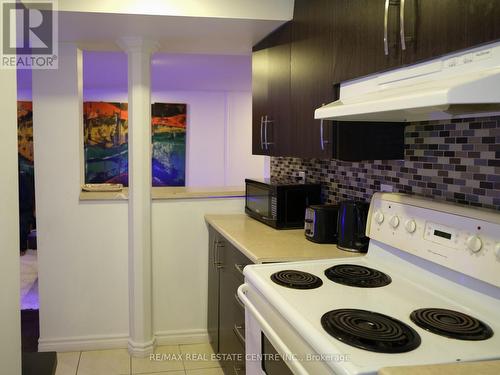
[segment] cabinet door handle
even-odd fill
[[[389,55],[388,36],[388,16],[390,0],[385,0],[384,20],[384,34],[383,38],[384,46],[384,53],[387,57]]]
[[[405,30],[405,0],[400,0],[400,28],[401,46],[402,50],[406,50]]]
[[[264,145],[266,150],[268,150],[267,132],[268,118],[267,114],[266,116],[265,114],[264,123]]]
[[[219,250],[221,246],[222,248],[223,243],[220,241],[215,240],[215,248],[214,255],[215,253],[214,260],[214,266],[218,269],[219,269],[223,268],[222,263],[220,260],[220,254]]]
[[[216,268],[218,264],[218,241],[216,240],[214,240],[213,245],[213,250],[214,248],[213,255],[213,264]]]
[[[233,331],[236,336],[243,345],[245,345],[245,337],[241,334],[240,330],[245,328],[243,327],[245,326],[235,324],[233,328]]]
[[[324,151],[325,149],[325,144],[328,144],[329,142],[329,141],[324,139],[324,121],[322,118],[320,121],[320,142],[321,150]]]
[[[274,142],[269,142],[268,139],[268,124],[274,124],[274,121],[270,119],[266,118],[265,135],[265,137],[267,149],[269,149],[268,145],[274,145]]]
[[[260,127],[260,132],[261,146],[261,150],[264,150],[264,138],[263,134],[264,120],[264,116],[261,116]]]

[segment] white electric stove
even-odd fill
[[[245,282],[237,292],[246,309],[246,373],[250,375],[291,373],[296,374],[375,374],[381,367],[500,359],[500,216],[498,212],[475,209],[395,194],[378,193],[373,196],[367,223],[367,234],[371,239],[367,255],[357,258],[254,265],[245,267]],[[287,366],[276,366],[276,352],[280,354]],[[268,352],[269,343],[276,350]]]

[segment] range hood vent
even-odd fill
[[[349,121],[361,121],[400,122],[437,120],[496,113],[500,112],[500,42],[483,47],[404,68],[347,82],[341,84],[339,100],[315,110],[315,119]]]

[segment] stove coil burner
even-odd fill
[[[380,271],[370,268],[362,266],[349,264],[344,264],[330,267],[325,271],[325,275],[332,281],[341,284],[349,286],[367,288],[371,288],[382,287],[390,284],[392,281],[391,277]]]
[[[476,341],[481,340],[485,340],[493,336],[493,332],[491,328],[479,320],[463,313],[451,310],[436,308],[424,308],[413,311],[410,316],[411,320],[420,327],[433,333],[450,338],[462,340],[471,340]]]
[[[283,286],[294,289],[312,289],[320,287],[323,283],[321,279],[314,275],[309,273],[295,270],[284,270],[275,273],[271,276],[271,280],[276,283]]]
[[[339,309],[328,312],[322,316],[321,321],[323,327],[330,335],[346,344],[369,351],[381,353],[401,353],[408,352],[415,349],[420,345],[421,341],[420,337],[416,331],[404,323],[388,316],[382,314],[364,310],[354,309]]]

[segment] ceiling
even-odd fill
[[[120,38],[126,36],[136,36],[154,40],[160,43],[160,52],[177,53],[190,53],[228,55],[250,55],[252,46],[285,22],[281,20],[241,19],[202,17],[165,16],[75,12],[59,12],[59,42],[75,42],[84,49],[93,50],[119,50],[116,41]]]
[[[151,65],[152,92],[175,90],[220,91],[251,91],[251,56],[190,54],[177,54],[155,53],[152,58]],[[127,55],[122,52],[106,52],[84,51],[83,58],[83,83],[84,91],[91,90],[127,93],[128,88],[127,69]]]

